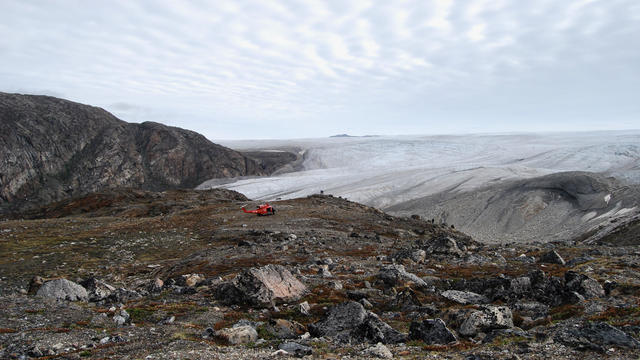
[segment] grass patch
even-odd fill
[[[553,323],[554,322],[565,320],[574,317],[579,316],[584,314],[584,307],[580,305],[576,305],[570,304],[572,305],[564,305],[554,308],[550,312],[551,319]]]
[[[636,306],[637,307],[629,307],[625,308],[619,307],[611,307],[599,314],[589,317],[589,320],[594,321],[605,321],[614,326],[636,325],[640,325],[640,307]]]

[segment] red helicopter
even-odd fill
[[[242,207],[243,212],[256,214],[259,216],[264,216],[271,215],[275,214],[276,210],[270,205],[267,203],[264,204],[259,206],[254,210],[246,210],[245,207]]]

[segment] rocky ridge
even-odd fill
[[[160,191],[168,189],[193,188],[204,181],[213,178],[224,178],[253,175],[265,175],[276,170],[281,163],[292,160],[284,156],[265,160],[255,159],[211,142],[195,132],[151,122],[138,124],[124,122],[103,109],[52,97],[0,93],[0,211],[23,209],[79,195],[111,188],[128,187],[146,190]]]

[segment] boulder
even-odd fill
[[[421,340],[429,345],[445,345],[457,341],[456,337],[450,329],[449,330],[443,320],[439,319],[430,319],[420,322],[412,322],[410,326],[409,339],[416,340]]]
[[[460,248],[455,240],[448,237],[439,237],[430,243],[427,248],[427,252],[431,254],[460,256],[464,253]]]
[[[564,259],[554,250],[552,250],[542,255],[541,256],[538,262],[543,263],[556,264],[564,266],[566,263]]]
[[[81,301],[88,301],[88,295],[86,289],[77,283],[64,279],[58,279],[56,280],[48,281],[41,286],[37,292],[36,295],[49,298],[53,298],[58,300]]]
[[[503,306],[484,306],[479,310],[471,312],[464,322],[461,325],[458,331],[460,335],[470,337],[474,336],[480,332],[484,332],[495,329],[504,329],[513,327],[513,318],[511,310],[507,307]]]
[[[636,349],[640,349],[640,343],[635,339],[626,333],[604,322],[587,322],[577,326],[570,324],[561,324],[554,337],[554,340],[568,346],[582,350],[592,350],[604,352],[609,346],[616,346],[624,348]]]
[[[221,284],[214,289],[214,295],[221,301],[228,304],[244,304],[254,306],[268,307],[274,304],[294,301],[298,300],[307,293],[307,287],[288,271],[284,266],[271,264],[258,268],[253,268],[246,270],[238,276],[232,281]]]
[[[450,290],[442,291],[440,295],[446,298],[457,303],[465,305],[472,304],[485,304],[489,302],[489,299],[483,295],[468,291]]]
[[[531,281],[529,277],[519,277],[510,280],[509,291],[513,294],[517,296],[522,296],[530,293],[532,288]]]
[[[376,275],[379,280],[383,282],[385,286],[389,287],[402,286],[412,284],[419,288],[428,288],[429,286],[426,282],[414,274],[410,273],[406,271],[403,265],[392,264],[392,265],[383,266],[380,270],[378,274]]]
[[[258,335],[255,329],[250,326],[246,325],[232,328],[226,328],[215,332],[215,336],[220,339],[232,345],[243,344],[254,342],[258,339]]]
[[[604,288],[595,280],[585,275],[577,273],[573,271],[567,271],[565,274],[565,285],[566,291],[571,292],[576,292],[581,295],[587,299],[601,297],[605,295]]]
[[[89,297],[89,301],[97,302],[106,299],[117,289],[112,286],[94,277],[92,277],[87,279],[80,283],[87,291]]]
[[[392,328],[384,322],[375,314],[366,310],[359,302],[349,301],[333,307],[325,318],[309,326],[310,334],[316,337],[325,336],[334,337],[341,342],[367,342],[374,343],[381,342],[386,344],[404,342],[407,336]]]

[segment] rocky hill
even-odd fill
[[[46,206],[32,214],[36,219],[0,221],[0,278],[0,358],[139,359],[265,359],[296,356],[311,359],[361,359],[384,358],[409,359],[636,359],[640,346],[640,253],[637,246],[610,246],[592,243],[483,244],[452,228],[416,216],[398,217],[338,197],[315,195],[270,203],[278,210],[272,217],[246,214],[239,209],[257,205],[236,192],[221,190],[205,191],[181,190],[158,193],[122,189],[91,194]],[[629,223],[621,233],[637,232],[637,223]]]
[[[213,143],[195,132],[151,122],[138,124],[121,121],[103,109],[52,97],[0,93],[0,211],[29,205],[46,203],[68,197],[109,188],[130,187],[148,190],[158,190],[194,187],[207,179],[254,175],[263,175],[267,172],[260,162],[235,151]]]

